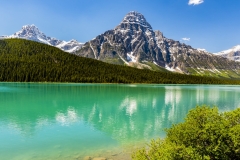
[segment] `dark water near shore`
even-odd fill
[[[212,85],[128,85],[106,84],[58,84],[24,83],[0,83],[0,159],[12,159],[81,159],[85,156],[90,155],[104,156],[105,154],[113,155],[127,150],[130,153],[132,149],[149,141],[150,139],[165,136],[164,129],[169,127],[175,123],[182,122],[188,111],[198,105],[206,104],[211,106],[217,105],[220,111],[228,111],[240,107],[240,86]]]

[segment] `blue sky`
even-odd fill
[[[85,42],[110,29],[112,29],[119,24],[125,15],[130,11],[137,11],[143,14],[154,30],[159,30],[163,33],[165,37],[180,41],[190,45],[195,48],[204,48],[211,52],[216,52],[231,48],[236,45],[240,44],[240,0],[154,0],[70,0],[0,0],[0,35],[10,35],[20,30],[23,25],[30,24],[34,24],[43,32],[47,35],[63,40],[68,40],[75,39],[81,42]]]

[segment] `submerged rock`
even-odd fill
[[[91,159],[93,160],[108,160],[106,158],[102,157],[97,157],[95,158]]]
[[[85,156],[83,160],[89,160],[93,159],[89,156],[86,156],[86,158]]]

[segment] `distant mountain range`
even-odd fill
[[[67,52],[72,53],[78,50],[82,47],[83,43],[81,43],[75,40],[68,41],[58,40],[58,39],[47,36],[42,32],[34,25],[24,25],[21,30],[17,32],[12,35],[8,36],[1,36],[0,38],[19,38],[24,39],[31,40],[47,44],[62,49],[62,50]]]
[[[240,63],[236,61],[240,61],[240,46],[237,46],[229,50],[220,52],[215,54],[210,53],[203,49],[196,49],[183,43],[165,37],[161,31],[153,29],[142,14],[131,10],[123,19],[122,22],[113,29],[101,34],[84,44],[73,40],[67,42],[50,37],[47,36],[43,33],[34,25],[29,25],[23,26],[21,30],[10,36],[1,36],[0,38],[21,38],[35,41],[47,44],[61,49],[64,51],[75,54],[79,56],[86,57],[109,63],[129,66],[142,69],[148,69],[158,71],[167,71],[165,70],[176,72],[195,75],[203,75],[220,77],[235,78],[240,76]]]
[[[144,16],[140,13],[132,11],[125,16],[120,24],[113,29],[109,30],[84,44],[81,49],[76,52],[77,55],[95,59],[110,63],[126,65],[139,68],[148,69],[164,68],[168,70],[187,74],[202,75],[225,77],[232,77],[239,76],[240,72],[240,63],[229,60],[221,56],[218,56],[201,49],[195,49],[190,46],[168,38],[164,37],[163,33],[159,31],[154,31],[151,26],[146,20]]]
[[[239,61],[240,63],[240,45],[236,45],[238,46],[234,46],[233,48],[226,50],[216,53],[214,53],[214,54],[225,57],[231,60]]]

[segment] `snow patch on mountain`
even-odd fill
[[[167,66],[169,65],[165,65],[165,69],[166,69],[170,71],[175,72],[176,70],[172,67]]]
[[[128,62],[137,62],[137,58],[133,55],[133,52],[129,53],[127,53],[127,58]]]
[[[207,50],[206,49],[198,48],[196,49],[199,51],[207,52]]]

